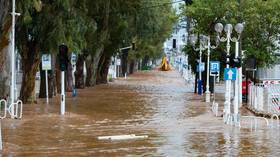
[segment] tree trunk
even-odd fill
[[[135,60],[131,60],[129,68],[129,74],[133,74],[134,73],[135,65]]]
[[[9,11],[11,5],[11,1],[5,0],[0,0],[0,99],[3,98],[7,98],[9,94],[9,82],[10,78],[9,73],[10,69],[9,64],[9,51],[8,47],[9,43],[9,34],[11,26],[10,16]]]
[[[125,76],[125,73],[127,73],[128,57],[128,51],[126,51],[122,53],[121,60],[122,74],[122,76]]]
[[[96,84],[101,84],[102,80],[101,75],[102,68],[104,64],[105,58],[105,54],[103,53],[99,61],[97,71],[96,80]]]
[[[27,44],[25,48],[22,53],[22,62],[23,72],[22,87],[20,93],[20,98],[23,102],[24,103],[29,102],[33,103],[35,99],[34,95],[32,95],[35,89],[35,83],[36,73],[39,69],[40,59],[39,51],[39,47],[36,41],[29,41],[31,42],[27,42]]]
[[[56,66],[57,60],[56,62],[57,57],[56,57],[57,55],[56,54],[52,54],[52,63],[51,61],[52,65],[52,70],[50,76],[50,83],[51,91],[53,96],[56,96],[57,92],[57,88],[56,77]]]
[[[84,55],[79,55],[78,58],[76,65],[75,80],[76,89],[77,88],[81,89],[85,88],[84,75],[84,62],[85,58]]]
[[[88,55],[86,58],[86,69],[87,73],[86,78],[86,86],[87,86],[89,87],[94,85],[93,81],[92,83],[93,78],[93,74],[94,72],[92,66],[93,68],[93,64],[94,60],[93,62],[93,57],[92,55]]]
[[[69,61],[68,63],[67,70],[65,72],[65,76],[66,80],[65,78],[66,87],[67,88],[65,88],[67,92],[71,92],[73,88],[73,84],[72,69],[73,71],[72,65]]]
[[[10,78],[9,71],[10,73],[10,68],[9,64],[10,60],[8,49],[8,47],[7,47],[1,52],[0,53],[4,54],[3,55],[3,58],[5,61],[3,65],[1,66],[0,67],[0,99],[4,98],[4,99],[8,98],[10,85]]]
[[[108,39],[108,29],[109,21],[110,5],[110,1],[106,1],[104,8],[100,11],[104,14],[101,19],[97,20],[97,28],[98,28],[96,32],[96,44],[95,52],[91,59],[87,60],[92,63],[87,63],[88,66],[87,66],[90,71],[90,75],[87,76],[86,82],[86,86],[88,86],[90,87],[95,85],[96,83],[97,71],[99,63],[100,57],[101,57],[104,50],[104,44]]]
[[[147,66],[148,65],[149,57],[147,56],[146,55],[142,61],[142,66],[141,64],[142,68],[143,68]]]
[[[94,55],[87,59],[87,68],[89,71],[87,72],[89,72],[87,76],[86,82],[86,86],[88,87],[92,87],[92,86],[96,85],[97,72],[100,59],[104,50],[104,46],[103,45],[99,47],[96,51]]]
[[[102,83],[107,83],[107,78],[110,66],[111,60],[111,56],[107,56],[105,59],[105,61],[101,72],[101,76],[103,81]]]
[[[97,81],[96,79],[97,84],[103,84],[107,83],[107,77],[108,73],[111,60],[111,56],[107,55],[104,53],[101,58],[99,62],[98,70],[97,79]]]

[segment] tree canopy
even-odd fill
[[[243,50],[247,50],[245,54],[247,59],[255,56],[258,66],[268,66],[276,62],[278,57],[275,57],[275,50],[277,50],[277,44],[275,43],[279,41],[280,26],[280,22],[279,15],[280,4],[278,0],[272,0],[268,1],[260,0],[210,0],[212,1],[204,0],[194,0],[192,4],[187,6],[186,7],[184,15],[190,17],[194,28],[190,33],[198,33],[202,34],[211,35],[213,39],[216,35],[214,28],[215,24],[219,22],[225,24],[230,23],[234,25],[238,23],[245,23],[245,28],[241,37],[241,46]],[[220,52],[213,52],[214,57],[221,59],[221,55],[215,53],[222,53]],[[219,50],[223,49],[225,44],[221,44]],[[234,52],[234,46],[232,46],[232,52]],[[234,33],[233,36],[237,36]],[[191,51],[186,53],[192,53]],[[187,49],[190,51],[192,49]]]
[[[87,68],[86,86],[92,86],[96,84],[100,78],[104,80],[110,63],[111,57],[117,55],[119,48],[129,46],[133,43],[136,43],[136,50],[130,51],[130,58],[123,58],[126,66],[128,62],[145,58],[153,59],[160,56],[164,53],[162,49],[164,40],[171,33],[173,24],[177,20],[172,7],[173,0],[155,0],[151,1],[143,0],[117,0],[44,0],[16,0],[16,11],[22,15],[16,18],[16,43],[18,51],[22,59],[23,75],[23,79],[20,97],[24,102],[28,101],[32,94],[35,84],[35,76],[40,64],[40,57],[42,53],[58,54],[58,45],[65,44],[69,49],[69,53],[74,52],[79,54],[79,60],[82,64],[85,60]],[[2,13],[0,15],[2,22]],[[123,70],[127,69],[124,66]]]

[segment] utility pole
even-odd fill
[[[15,77],[15,16],[20,16],[20,14],[15,12],[15,0],[12,0],[12,14],[11,12],[12,18],[12,34],[11,39],[12,37],[11,42],[11,78],[10,83],[11,81],[10,92],[10,104],[11,106],[14,102],[15,104],[15,90],[16,86]],[[11,117],[14,117],[14,106],[12,106],[12,109],[11,113],[13,116]]]

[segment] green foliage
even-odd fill
[[[92,54],[102,45],[106,48],[108,55],[114,55],[120,47],[124,47],[128,46],[133,42],[137,42],[137,52],[134,52],[133,58],[149,56],[153,58],[161,56],[162,52],[163,43],[172,30],[172,26],[176,19],[176,17],[169,0],[155,0],[151,1],[143,0],[117,0],[119,1],[110,0],[106,1],[102,0],[55,0],[17,0],[17,11],[22,14],[17,21],[17,42],[20,52],[26,43],[21,41],[27,41],[32,40],[37,42],[41,51],[55,53],[57,53],[58,45],[65,43],[72,51],[80,53],[83,52],[88,52]],[[109,9],[105,8],[109,5]]]
[[[256,57],[258,66],[264,66],[269,65],[275,63],[276,59],[274,52],[276,49],[275,41],[279,40],[280,27],[280,15],[279,11],[280,7],[280,4],[278,0],[263,1],[264,0],[238,0],[240,1],[232,0],[195,0],[193,4],[186,7],[185,15],[192,18],[192,22],[195,27],[191,32],[198,32],[202,34],[208,34],[213,36],[217,35],[215,33],[214,27],[216,23],[220,22],[224,24],[229,23],[235,24],[239,22],[245,22],[245,28],[242,34],[242,49],[247,50],[245,54],[247,58]],[[225,44],[222,42],[218,51],[220,52],[225,50]],[[234,52],[234,45],[232,45],[232,52]],[[235,32],[232,36],[237,36]],[[216,52],[211,53],[215,55]],[[186,53],[192,53],[191,51]],[[219,60],[223,60],[221,57]],[[221,55],[216,55],[218,57]]]
[[[40,0],[23,0],[17,2],[17,9],[22,15],[17,21],[17,33],[19,38],[17,38],[18,48],[22,49],[25,43],[24,41],[30,40],[35,41],[39,44],[40,50],[41,51],[56,53],[59,45],[63,43],[69,46],[72,51],[79,52],[86,47],[86,43],[84,37],[87,30],[90,29],[93,31],[95,30],[95,24],[86,16],[86,12],[77,4],[82,4],[82,2],[77,0],[60,0],[56,1]]]
[[[172,7],[170,0],[155,0],[147,2],[146,0],[142,0],[141,3],[142,8],[137,11],[137,15],[135,20],[136,26],[136,33],[135,40],[137,40],[137,51],[134,56],[143,58],[147,56],[151,58],[151,59],[161,57],[163,54],[163,44],[166,38],[170,35],[172,31],[172,27],[177,19],[175,12]]]

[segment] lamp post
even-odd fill
[[[205,94],[206,92],[205,100],[206,102],[210,102],[210,96],[209,83],[210,67],[210,50],[213,49],[214,49],[218,46],[212,46],[211,43],[210,38],[211,40],[210,36],[204,36],[204,37],[207,41],[207,79],[206,86],[206,90]]]
[[[221,23],[217,23],[215,26],[215,30],[218,34],[218,41],[225,42],[227,42],[226,49],[227,49],[226,64],[226,68],[230,68],[230,64],[229,66],[230,60],[230,46],[231,48],[230,42],[234,42],[238,45],[238,41],[242,32],[244,28],[243,24],[242,23],[238,23],[234,28],[238,35],[238,37],[231,37],[233,29],[233,26],[230,24],[226,24],[225,27]],[[224,106],[224,116],[223,114],[224,122],[227,124],[229,124],[229,122],[232,122],[231,115],[230,95],[231,89],[231,82],[230,80],[226,80],[226,90]],[[238,105],[235,104],[234,109],[234,121],[237,122],[238,112]],[[220,37],[221,34],[223,30],[226,34],[226,37]],[[235,50],[238,52],[238,49]]]
[[[203,35],[200,35],[199,40],[199,47],[197,48],[195,48],[196,42],[197,44],[198,37],[196,35],[192,34],[191,36],[190,34],[190,42],[193,47],[193,48],[195,51],[199,51],[199,64],[198,68],[199,74],[199,79],[197,83],[198,85],[198,94],[201,95],[202,95],[202,75],[201,71],[202,59],[202,50],[203,52],[206,48],[206,46],[205,46],[207,41],[206,40]]]
[[[15,30],[16,16],[20,16],[20,14],[15,12],[16,6],[15,0],[12,0],[12,14],[11,12],[12,18],[12,26],[11,43],[11,78],[10,95],[10,101],[11,105],[16,102],[15,93],[16,86],[15,75]],[[12,106],[11,113],[13,115],[12,118],[14,118],[14,106]]]

